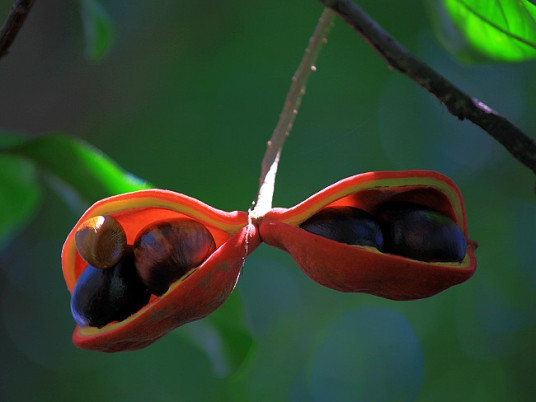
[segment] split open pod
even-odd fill
[[[395,300],[410,300],[428,297],[470,278],[476,269],[475,242],[468,240],[464,204],[459,190],[450,179],[436,172],[413,170],[397,172],[373,172],[357,175],[340,181],[322,190],[301,203],[289,209],[276,208],[267,213],[260,221],[259,229],[262,240],[289,253],[298,265],[308,276],[321,285],[343,292],[363,292]]]
[[[112,352],[137,349],[145,347],[180,325],[205,317],[224,303],[234,289],[245,259],[260,243],[257,227],[248,223],[247,212],[223,212],[184,195],[164,190],[144,190],[107,198],[97,202],[86,211],[67,237],[62,253],[63,274],[72,297],[71,308],[77,324],[72,341],[81,348]]]
[[[78,347],[109,352],[138,349],[147,346],[178,326],[203,318],[222,305],[234,289],[245,259],[262,241],[288,252],[304,272],[319,284],[342,292],[362,292],[396,300],[408,300],[428,297],[470,278],[476,269],[475,243],[468,238],[463,200],[457,187],[450,179],[436,172],[415,170],[398,172],[374,172],[357,175],[335,183],[290,209],[274,208],[263,216],[249,219],[247,212],[223,212],[184,195],[164,190],[144,190],[103,199],[88,209],[67,237],[62,253],[63,273],[71,295],[71,309],[77,325],[72,339]]]

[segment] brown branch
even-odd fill
[[[462,120],[467,119],[479,126],[494,138],[522,163],[536,174],[536,143],[513,124],[480,101],[467,95],[423,62],[410,53],[362,10],[350,0],[320,0],[320,2],[331,8],[374,47],[390,66],[406,75],[436,97],[448,110],[452,114]]]
[[[27,16],[29,13],[35,1],[36,0],[17,0],[14,4],[10,13],[0,31],[0,59],[7,54],[19,31],[23,25]]]

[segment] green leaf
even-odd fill
[[[4,247],[8,239],[12,233],[24,225],[32,216],[39,204],[40,198],[40,189],[37,183],[35,168],[31,163],[13,156],[0,155],[0,248]]]
[[[124,170],[99,150],[78,139],[57,135],[47,135],[31,139],[17,145],[3,148],[3,153],[26,158],[34,163],[40,168],[51,175],[57,188],[62,189],[67,198],[79,197],[86,206],[98,200],[112,195],[149,188],[148,184]]]
[[[536,6],[527,0],[442,0],[442,5],[455,26],[478,56],[471,58],[511,62],[528,60],[536,57]],[[468,55],[467,48],[460,51],[459,46],[454,52],[466,59]],[[446,45],[452,49],[457,47],[452,42]]]
[[[241,366],[253,351],[254,341],[249,328],[245,322],[245,314],[241,298],[238,289],[235,289],[227,301],[214,313],[210,317],[210,321],[218,328],[222,342],[223,355],[226,359],[229,371],[225,374],[231,374]]]
[[[36,179],[36,169],[31,163],[15,156],[4,155],[0,155],[0,248],[4,247],[11,234],[25,224],[31,217],[39,205],[41,192]],[[24,141],[24,137],[16,135],[12,135],[4,133],[0,133],[0,147],[13,146],[19,144]]]
[[[212,365],[213,370],[215,374],[221,377],[230,375],[237,371],[244,363],[248,356],[253,352],[254,341],[249,329],[246,325],[244,319],[244,312],[241,299],[238,291],[236,288],[222,307],[205,319],[191,323],[187,325],[185,335],[194,343],[206,352]]]
[[[0,174],[0,186],[4,189],[22,187],[37,188],[25,184],[24,175],[34,180],[35,166],[53,178],[52,183],[65,197],[70,204],[79,199],[83,202],[81,213],[90,203],[112,195],[149,188],[150,185],[124,170],[99,150],[78,139],[59,135],[47,135],[29,139],[17,136],[6,137],[6,141],[0,141],[0,172],[12,172],[12,168],[6,169],[2,164],[3,159],[12,160],[30,171],[22,170],[16,175],[9,175],[10,187],[2,182],[3,178]],[[236,289],[231,296],[222,307],[208,317],[198,322],[187,325],[189,337],[208,355],[216,374],[223,376],[232,373],[242,364],[252,348],[253,339],[244,321],[244,312],[241,300]],[[29,202],[32,198],[20,191],[16,198],[10,199],[11,206],[19,209],[24,202]],[[5,213],[13,214],[12,208],[6,208]],[[0,209],[4,202],[0,193]],[[17,192],[10,190],[1,193],[9,194]]]
[[[85,35],[86,51],[86,57],[92,60],[97,60],[102,59],[108,50],[114,33],[111,19],[105,9],[95,0],[80,0],[81,8],[81,12]]]

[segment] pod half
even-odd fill
[[[371,247],[347,245],[308,232],[300,228],[300,224],[323,208],[330,206],[352,206],[374,214],[384,203],[397,201],[408,202],[435,210],[453,219],[468,239],[467,226],[463,201],[460,191],[451,179],[433,171],[410,170],[397,172],[373,172],[357,175],[340,181],[320,191],[301,203],[289,209],[274,209],[265,215],[260,222],[259,229],[262,240],[289,253],[301,269],[317,283],[335,290],[346,292],[363,292],[394,300],[409,300],[429,297],[470,278],[476,269],[475,242],[467,240],[467,253],[461,262],[425,262],[391,254],[383,253]]]
[[[140,349],[150,344],[177,327],[192,321],[200,319],[211,313],[224,303],[234,289],[245,259],[260,243],[257,227],[248,223],[247,212],[225,212],[211,207],[193,198],[167,190],[144,190],[115,196],[98,201],[85,212],[68,236],[62,249],[62,264],[64,277],[68,288],[72,294],[76,282],[87,265],[77,252],[74,238],[78,227],[89,218],[101,215],[110,215],[118,221],[126,232],[127,244],[131,246],[142,229],[151,223],[184,217],[196,220],[205,226],[211,233],[216,244],[216,250],[198,267],[192,272],[172,284],[167,292],[160,296],[152,296],[148,304],[121,322],[112,322],[101,328],[76,326],[73,336],[73,342],[81,348],[111,352]]]

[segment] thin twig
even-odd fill
[[[475,98],[467,95],[423,62],[411,54],[353,2],[349,0],[319,0],[339,14],[345,21],[367,40],[370,45],[375,48],[391,67],[403,73],[429,92],[436,96],[440,102],[444,104],[450,113],[461,119],[467,119],[479,126],[494,138],[522,163],[536,173],[536,142],[510,122],[483,103]]]
[[[10,13],[0,31],[0,58],[8,54],[9,49],[23,25],[27,16],[36,0],[17,0],[14,4]]]
[[[299,66],[292,79],[292,83],[284,103],[284,105],[277,124],[270,139],[267,144],[267,148],[263,159],[261,168],[260,185],[255,207],[250,215],[255,219],[262,216],[271,209],[275,183],[275,177],[277,172],[278,164],[284,142],[289,135],[300,106],[302,98],[306,91],[306,85],[311,73],[316,71],[315,63],[322,47],[326,41],[326,36],[332,24],[335,13],[326,7],[323,12],[320,18]]]

